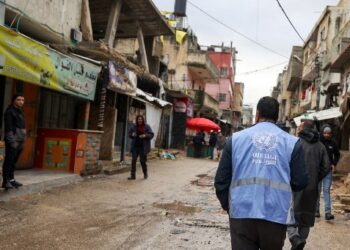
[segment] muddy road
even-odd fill
[[[50,191],[42,194],[28,195],[6,202],[0,203],[0,249],[230,249],[230,240],[227,219],[227,215],[221,210],[213,189],[213,177],[218,163],[207,160],[195,160],[186,158],[173,161],[155,161],[150,164],[150,176],[148,180],[141,179],[140,168],[138,172],[140,178],[135,181],[126,181],[128,174],[119,175],[101,178],[89,179],[83,182]],[[321,219],[316,223],[316,227],[311,231],[310,241],[305,249],[350,249],[348,242],[350,234],[350,222],[343,216],[338,215],[333,223],[327,223]],[[287,242],[285,249],[289,248]]]

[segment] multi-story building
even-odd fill
[[[98,159],[115,159],[114,147],[120,137],[124,153],[127,146],[127,129],[135,110],[148,105],[153,113],[157,113],[154,127],[158,130],[163,106],[172,105],[159,99],[162,86],[157,69],[161,68],[157,40],[161,35],[175,35],[151,0],[145,0],[141,6],[138,0],[117,1],[91,0],[63,1],[54,0],[46,1],[44,5],[38,1],[29,4],[15,0],[0,3],[5,13],[3,22],[12,29],[0,26],[0,52],[2,65],[0,87],[0,114],[2,118],[5,107],[9,104],[11,95],[15,92],[23,92],[28,103],[24,111],[26,115],[28,135],[24,151],[18,166],[25,168],[36,166],[42,168],[62,170],[78,173],[98,170]],[[114,49],[117,39],[137,38],[139,45],[138,57],[129,59]],[[117,129],[117,121],[123,121],[122,127]],[[4,126],[0,121],[0,131]]]
[[[227,131],[222,131],[226,134],[230,134],[232,128],[234,113],[233,109],[234,105],[234,99],[235,59],[236,51],[234,47],[226,47],[223,45],[219,46],[210,46],[208,49],[209,57],[213,61],[217,68],[220,72],[219,80],[219,84],[206,84],[205,92],[206,92],[214,98],[218,100],[220,109],[219,114],[220,120],[229,126],[225,126]],[[237,130],[237,127],[233,128]]]
[[[216,97],[212,96],[206,92],[206,87],[209,83],[219,87],[219,71],[215,64],[211,58],[207,49],[199,45],[197,37],[189,26],[185,25],[184,17],[167,13],[168,23],[174,23],[179,38],[169,37],[163,39],[163,57],[167,59],[168,74],[166,88],[166,96],[168,101],[174,103],[174,109],[172,123],[172,147],[181,148],[185,148],[186,130],[186,120],[191,117],[204,117],[215,121],[220,113],[219,102]]]

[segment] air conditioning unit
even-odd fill
[[[80,43],[82,40],[82,32],[80,30],[76,29],[71,29],[71,39],[73,42]]]

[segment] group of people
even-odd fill
[[[209,139],[208,143],[209,147],[210,159],[214,160],[215,151],[216,153],[216,159],[220,159],[221,155],[221,153],[225,145],[226,139],[226,137],[222,134],[220,130],[219,130],[217,134],[215,131],[211,130],[209,135]],[[192,141],[194,148],[194,157],[196,158],[200,158],[202,154],[202,149],[204,144],[205,145],[206,144],[204,131],[200,131],[196,133],[197,134],[193,137]]]
[[[276,125],[279,111],[279,103],[273,97],[262,97],[257,106],[256,125],[235,134],[227,141],[215,178],[215,184],[216,194],[223,209],[227,211],[229,215],[232,249],[243,250],[257,249],[282,250],[287,233],[293,250],[303,249],[310,231],[315,222],[315,217],[320,217],[320,208],[319,201],[321,186],[323,186],[325,205],[325,220],[334,220],[331,210],[330,188],[332,181],[332,173],[335,169],[340,156],[338,148],[332,139],[332,130],[330,125],[323,126],[321,132],[317,130],[313,120],[303,120],[299,129],[298,137],[289,134]]]
[[[211,148],[217,148],[219,159],[222,148],[223,152],[215,178],[215,184],[216,194],[223,208],[229,215],[232,249],[243,250],[263,249],[270,250],[282,250],[287,233],[293,250],[303,249],[310,231],[315,222],[315,217],[320,217],[320,193],[323,186],[325,205],[325,219],[330,220],[334,219],[331,209],[330,189],[332,182],[332,176],[340,157],[340,153],[332,138],[332,128],[328,125],[324,125],[319,133],[316,128],[313,120],[303,120],[298,133],[299,138],[289,134],[276,124],[279,111],[279,103],[273,97],[263,97],[257,105],[256,120],[256,125],[236,133],[228,140],[220,133],[211,132],[209,142]],[[6,153],[2,171],[3,177],[2,187],[6,190],[23,186],[14,177],[15,165],[22,151],[26,135],[24,114],[22,108],[24,104],[24,95],[18,94],[13,97],[12,102],[5,112],[5,141]],[[137,116],[136,123],[129,129],[129,136],[132,140],[131,150],[132,154],[132,165],[129,180],[136,180],[136,160],[140,158],[144,179],[148,179],[147,162],[147,155],[150,151],[150,144],[154,134],[150,126],[146,124],[143,116]],[[195,156],[200,157],[201,147],[205,142],[204,137],[204,132],[198,132],[193,139],[195,150]]]

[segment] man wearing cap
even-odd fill
[[[3,178],[2,187],[6,190],[22,186],[22,184],[15,180],[14,176],[15,166],[23,149],[23,145],[26,137],[25,122],[24,114],[22,109],[24,104],[24,96],[21,94],[17,94],[13,96],[11,105],[7,109],[4,114],[5,130],[5,159],[3,165]]]
[[[286,234],[287,225],[294,223],[292,191],[301,191],[308,183],[308,174],[305,165],[303,150],[299,139],[285,132],[276,125],[279,112],[279,103],[273,97],[263,97],[258,102],[256,116],[257,124],[249,128],[233,134],[226,144],[223,153],[215,178],[215,184],[216,194],[223,209],[227,211],[229,215],[232,249],[238,250],[257,249],[282,250]]]
[[[334,216],[331,212],[331,203],[330,190],[332,183],[332,175],[340,158],[340,153],[338,148],[336,144],[332,138],[332,130],[330,125],[326,124],[321,128],[321,141],[326,148],[328,154],[330,165],[331,170],[328,174],[320,183],[319,190],[319,194],[317,204],[316,212],[315,216],[320,218],[320,205],[319,201],[320,197],[320,193],[323,185],[323,190],[325,206],[325,220],[333,220]]]

